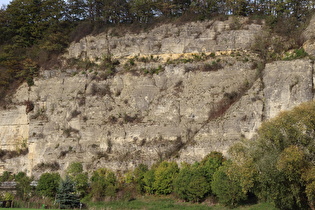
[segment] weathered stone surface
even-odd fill
[[[0,129],[1,127],[0,133],[1,149],[8,150],[14,150],[20,148],[21,148],[22,144],[27,142],[29,135],[29,128],[27,116],[26,111],[25,112],[26,108],[24,105],[20,105],[15,107],[10,108],[7,110],[0,111]]]
[[[207,124],[209,113],[218,102],[224,98],[224,94],[239,90],[243,87],[245,80],[250,81],[255,80],[256,70],[251,68],[251,63],[237,62],[236,66],[241,68],[233,69],[230,65],[219,71],[208,72],[192,71],[186,72],[187,66],[191,64],[168,65],[166,70],[158,75],[144,75],[136,76],[128,73],[119,75],[104,81],[96,81],[91,79],[92,74],[88,76],[79,75],[71,77],[56,77],[36,79],[34,86],[30,90],[25,86],[21,86],[12,99],[17,104],[29,99],[35,105],[34,110],[29,113],[27,123],[30,131],[27,137],[31,149],[28,155],[29,162],[20,168],[30,173],[38,163],[57,161],[63,170],[71,161],[84,161],[86,167],[110,166],[117,170],[133,166],[141,162],[152,163],[160,158],[168,158],[179,149],[192,140],[189,132],[197,132]],[[4,167],[14,170],[8,160]],[[220,144],[212,148],[220,150]],[[1,112],[8,114],[7,109]],[[199,156],[205,155],[206,151]]]
[[[305,101],[312,100],[313,74],[313,67],[309,60],[297,60],[271,63],[267,65],[262,78],[257,77],[257,70],[251,68],[250,63],[238,62],[231,66],[228,65],[221,70],[209,72],[195,71],[186,71],[188,64],[171,65],[167,66],[166,70],[158,75],[142,75],[136,76],[129,73],[117,75],[113,78],[102,81],[91,80],[92,75],[62,76],[36,79],[34,86],[30,90],[25,86],[21,86],[12,99],[17,105],[26,100],[34,101],[35,109],[29,113],[25,115],[25,106],[17,106],[20,113],[13,109],[1,111],[2,116],[8,116],[13,113],[19,113],[19,116],[24,116],[24,121],[18,122],[10,117],[1,119],[1,138],[3,147],[7,138],[3,129],[8,124],[12,127],[15,133],[19,132],[18,126],[26,125],[29,132],[24,138],[28,140],[29,154],[23,157],[6,160],[2,164],[6,170],[16,171],[17,163],[20,170],[24,170],[35,175],[44,172],[36,170],[36,164],[58,162],[61,170],[65,169],[71,161],[82,161],[85,167],[90,170],[100,167],[109,167],[115,170],[123,170],[131,168],[140,163],[150,164],[161,158],[169,158],[179,161],[191,162],[200,159],[213,150],[226,152],[230,145],[244,137],[252,138],[263,120],[273,117],[282,110],[286,110]],[[219,117],[211,118],[210,113],[218,107],[224,105],[223,101],[235,93],[242,94],[237,101],[231,103]]]
[[[307,27],[302,34],[302,35],[305,40],[309,40],[315,38],[314,34],[315,28],[315,16],[313,16],[310,21]]]
[[[309,59],[286,61],[280,61],[267,64],[264,70],[256,69],[259,59],[253,54],[246,52],[255,34],[259,32],[260,25],[243,25],[237,30],[231,30],[233,21],[229,20],[224,22],[218,21],[214,22],[192,23],[176,27],[165,25],[148,32],[137,35],[127,34],[123,37],[112,37],[108,34],[102,34],[96,37],[86,37],[78,43],[72,44],[66,57],[95,59],[101,57],[109,47],[114,57],[121,58],[140,54],[145,55],[166,55],[173,60],[181,56],[186,59],[194,52],[217,52],[203,61],[168,62],[164,60],[150,63],[137,63],[139,69],[126,71],[121,63],[116,74],[105,79],[99,76],[105,72],[96,72],[92,69],[82,72],[75,69],[42,71],[40,77],[35,80],[35,85],[30,88],[24,83],[10,99],[13,103],[5,109],[0,110],[0,141],[2,149],[15,149],[25,141],[30,153],[26,155],[0,161],[0,170],[21,171],[37,176],[43,172],[54,170],[48,167],[39,169],[38,165],[44,163],[47,167],[51,163],[59,163],[61,173],[73,161],[81,161],[88,172],[100,167],[106,167],[116,170],[126,170],[142,163],[151,164],[160,159],[170,159],[180,162],[193,162],[202,158],[211,151],[216,150],[225,153],[232,144],[242,138],[253,138],[257,129],[263,121],[314,97],[313,88],[313,65]],[[155,68],[160,65],[165,69],[158,74],[143,73],[143,69]],[[25,100],[34,103],[34,110],[26,112]],[[211,69],[213,64],[220,64],[219,68]],[[230,51],[231,55],[221,51]]]
[[[167,55],[189,53],[212,52],[247,49],[255,38],[256,34],[260,32],[262,26],[254,23],[250,24],[245,24],[248,18],[231,18],[226,21],[216,21],[194,22],[178,26],[167,24],[157,27],[152,30],[135,35],[128,33],[121,37],[113,36],[112,32],[104,33],[97,36],[88,36],[76,43],[72,43],[68,49],[68,53],[63,56],[66,58],[75,58],[88,59],[94,61],[100,61],[104,55],[110,54],[118,58],[141,55]],[[236,22],[240,25],[237,29],[230,30]]]
[[[314,15],[311,19],[309,24],[305,31],[303,32],[302,36],[305,40],[305,43],[303,45],[304,50],[310,55],[313,56],[315,56],[315,37],[314,33],[315,29],[315,17]]]
[[[297,60],[292,62],[284,61],[280,61],[269,64],[266,65],[264,72],[263,81],[265,86],[264,90],[265,106],[265,117],[269,119],[274,117],[281,111],[287,110],[292,108],[304,102],[312,100],[314,96],[313,89],[313,65],[310,60]]]

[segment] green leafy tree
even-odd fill
[[[222,153],[213,151],[215,152],[212,152],[205,157],[203,159],[200,164],[200,169],[203,173],[204,176],[209,184],[211,183],[213,176],[213,175],[223,163],[225,160],[225,159]]]
[[[17,189],[17,194],[20,198],[25,200],[29,199],[29,198],[31,194],[31,185],[32,179],[26,175],[27,174],[23,172],[19,172],[19,173],[15,175],[15,180],[17,183],[16,187]]]
[[[149,194],[154,194],[155,192],[154,186],[153,185],[155,181],[155,168],[153,165],[150,170],[146,171],[143,176],[144,188],[145,192]]]
[[[105,196],[114,196],[116,193],[118,188],[117,185],[117,180],[115,174],[111,171],[105,168],[101,168],[93,172],[93,174],[91,178],[91,195],[94,201],[99,201],[105,198]]]
[[[46,197],[55,198],[55,197],[57,193],[58,189],[61,179],[59,173],[45,173],[41,175],[38,181],[38,184],[36,188],[37,192],[41,195]]]
[[[243,191],[241,185],[240,181],[237,176],[234,175],[234,169],[232,161],[225,161],[221,167],[215,172],[213,176],[213,180],[211,184],[211,188],[214,194],[218,196],[219,202],[223,204],[228,206],[233,207],[237,206],[242,201],[246,200],[247,198],[247,193]]]
[[[248,163],[252,162],[246,167],[248,172],[251,167],[255,169],[255,182],[247,186],[262,200],[266,200],[275,203],[276,207],[287,209],[305,209],[314,204],[313,190],[312,189],[314,177],[311,172],[314,166],[315,152],[314,132],[315,126],[315,102],[310,102],[301,105],[290,111],[283,112],[276,117],[262,124],[258,131],[258,138],[254,141],[248,141],[246,146]],[[252,157],[251,161],[248,157]]]
[[[200,164],[194,164],[193,166],[186,164],[180,169],[180,171],[177,177],[175,178],[174,183],[174,191],[178,196],[178,197],[187,201],[191,201],[196,202],[202,201],[205,197],[210,191],[210,183],[206,180],[208,179],[204,176],[204,172],[203,169],[198,165]]]
[[[87,5],[85,1],[83,0],[68,0],[68,4],[66,5],[68,13],[67,14],[67,18],[71,19],[70,20],[70,21],[75,22],[85,20],[87,15],[85,11],[87,9]]]
[[[186,164],[180,171],[174,183],[175,191],[179,197],[185,200],[190,201],[198,202],[205,198],[205,197],[211,193],[211,183],[213,179],[213,175],[223,163],[225,160],[221,152],[212,152],[206,156],[200,163],[196,163],[191,166]]]
[[[8,40],[7,33],[9,29],[8,30],[7,26],[9,20],[8,19],[8,15],[6,9],[3,7],[1,7],[0,10],[0,45],[2,45]]]
[[[39,20],[39,15],[41,14],[40,10],[40,6],[41,2],[38,0],[32,1],[34,0],[15,0],[10,3],[7,8],[7,12],[9,20],[8,25],[12,39],[17,47],[28,47],[32,45],[37,38],[41,37],[41,31],[37,28],[37,24]]]
[[[170,194],[173,190],[173,182],[177,175],[179,171],[179,170],[178,166],[176,162],[168,162],[164,161],[160,163],[154,172],[154,179],[153,188],[155,192],[155,193],[160,194],[165,194],[163,195]]]
[[[136,167],[133,173],[134,175],[134,179],[136,186],[137,191],[141,194],[145,192],[145,186],[144,177],[145,173],[149,170],[147,165],[141,164],[137,167]]]
[[[130,6],[130,10],[134,17],[137,22],[142,23],[147,23],[153,18],[154,14],[155,5],[154,5],[153,1],[149,0],[132,0],[129,2]]]
[[[77,194],[82,197],[85,196],[88,190],[89,185],[88,184],[88,174],[85,172],[83,172],[83,167],[82,163],[78,162],[72,162],[67,169],[67,174],[72,181],[74,182],[75,188]]]

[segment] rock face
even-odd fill
[[[244,18],[231,18],[226,21],[215,21],[195,22],[177,26],[171,24],[167,24],[155,28],[148,32],[144,32],[136,35],[128,33],[123,36],[119,36],[113,31],[95,36],[88,36],[76,43],[72,43],[68,49],[68,53],[64,55],[67,58],[76,58],[87,59],[93,61],[100,61],[105,55],[110,54],[118,58],[140,55],[152,55],[169,56],[186,53],[192,53],[211,52],[248,49],[255,38],[255,35],[261,31],[261,25],[253,23],[248,23],[248,19]]]
[[[305,30],[302,35],[305,41],[303,47],[304,49],[309,55],[314,57],[315,55],[315,38],[314,34],[315,28],[315,16],[313,16],[310,21],[307,28]]]
[[[310,60],[280,61],[268,64],[263,68],[259,66],[259,59],[253,54],[246,52],[261,27],[255,24],[242,24],[236,31],[232,26],[232,19],[225,22],[214,22],[192,23],[178,27],[165,25],[144,34],[134,35],[129,34],[123,37],[112,37],[107,34],[85,38],[78,43],[73,43],[64,57],[96,60],[110,49],[110,53],[121,60],[134,55],[168,55],[168,61],[162,60],[145,63],[138,62],[135,70],[124,70],[125,63],[116,67],[118,72],[114,75],[104,78],[100,76],[103,72],[90,69],[80,72],[71,69],[42,71],[41,76],[35,79],[35,85],[29,88],[25,83],[10,97],[11,105],[0,111],[0,136],[2,149],[15,150],[27,146],[28,154],[0,160],[1,169],[16,172],[21,170],[35,176],[47,171],[59,170],[61,173],[72,161],[79,161],[83,163],[85,170],[89,171],[101,167],[107,167],[117,171],[132,168],[141,163],[150,164],[162,159],[191,162],[199,160],[213,150],[225,153],[232,144],[242,138],[252,138],[263,121],[272,117],[281,111],[289,109],[303,102],[313,100],[313,65]],[[149,68],[155,68],[159,65],[159,74],[149,73]],[[218,51],[231,51],[229,55],[209,54]],[[171,58],[175,54],[180,54],[182,59]]]

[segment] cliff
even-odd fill
[[[1,156],[0,166],[2,170],[23,171],[36,176],[46,171],[63,171],[72,161],[81,161],[86,171],[104,166],[119,171],[130,169],[141,163],[150,164],[162,159],[191,162],[199,160],[213,150],[225,153],[233,143],[245,137],[251,139],[262,122],[273,117],[283,110],[289,109],[303,102],[313,100],[314,96],[313,85],[314,65],[311,59],[307,58],[288,61],[278,61],[262,65],[260,57],[250,51],[256,36],[262,32],[262,25],[244,18],[232,19],[224,21],[210,21],[191,23],[178,26],[168,24],[157,27],[149,31],[136,34],[128,33],[121,35],[112,30],[96,36],[88,36],[76,43],[72,43],[67,52],[61,57],[64,67],[60,69],[42,70],[40,76],[35,79],[35,85],[30,87],[25,84],[19,87],[15,93],[7,98],[10,103],[0,110],[0,136],[2,149],[13,151]],[[312,53],[312,38],[307,36],[312,29],[311,24],[305,33],[307,38],[305,49]]]

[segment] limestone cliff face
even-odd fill
[[[30,89],[25,83],[10,97],[11,105],[0,111],[0,132],[1,148],[13,150],[27,146],[28,154],[1,160],[2,170],[23,171],[36,176],[45,171],[57,170],[62,171],[73,161],[81,161],[87,171],[100,167],[107,167],[116,170],[125,170],[141,163],[150,164],[161,159],[191,162],[202,158],[211,151],[216,150],[225,153],[232,144],[242,138],[252,138],[263,121],[272,117],[281,111],[289,109],[303,102],[313,100],[313,63],[307,59],[288,61],[280,61],[268,64],[263,68],[259,66],[260,59],[254,54],[247,52],[261,26],[242,19],[238,28],[232,28],[236,21],[192,23],[177,27],[165,25],[146,33],[138,34],[128,34],[122,37],[111,37],[109,33],[83,39],[78,43],[72,43],[64,57],[69,58],[96,60],[108,52],[121,61],[120,65],[116,66],[117,73],[104,79],[100,76],[103,72],[90,69],[81,72],[75,69],[43,71]],[[159,56],[159,60],[144,62],[137,62],[133,70],[123,68],[131,57],[150,55]],[[158,74],[147,73],[151,67],[160,69]]]
[[[170,24],[166,24],[155,28],[148,32],[143,32],[136,35],[128,33],[123,36],[118,36],[116,32],[112,31],[96,36],[88,36],[82,39],[77,43],[72,43],[68,49],[68,53],[64,54],[66,58],[78,58],[91,60],[96,62],[103,58],[104,55],[111,54],[115,57],[120,58],[142,55],[159,55],[162,57],[175,57],[184,53],[191,53],[212,52],[248,49],[255,38],[255,35],[261,31],[262,25],[255,23],[250,23],[248,19],[244,18],[231,18],[226,21],[216,21],[194,22],[178,26]]]

